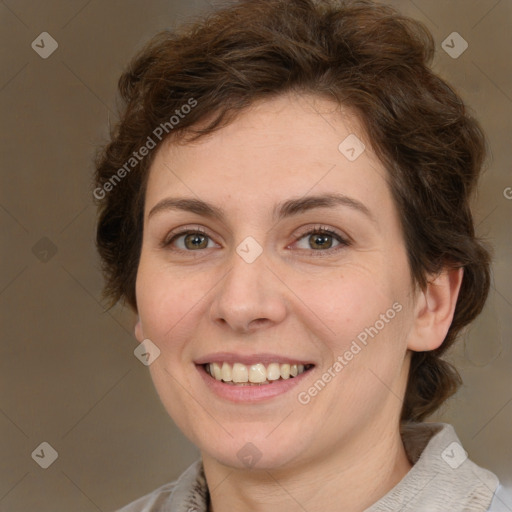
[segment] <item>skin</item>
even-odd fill
[[[139,320],[134,331],[138,340],[151,339],[162,352],[149,369],[162,402],[178,426],[200,450],[211,495],[211,510],[292,511],[363,511],[395,486],[411,468],[399,434],[399,420],[412,350],[432,350],[441,344],[451,323],[463,270],[444,271],[431,277],[427,290],[418,290],[411,279],[399,216],[386,181],[386,171],[374,154],[356,115],[325,98],[302,95],[286,95],[255,104],[222,129],[192,144],[167,143],[159,149],[151,168],[146,195],[144,234],[136,287]],[[315,368],[292,391],[258,404],[236,404],[217,397],[206,386],[192,361],[216,351],[252,354],[271,352],[314,362]],[[306,406],[298,402],[297,394],[310,388],[350,346],[358,334],[374,324],[396,302],[403,308]],[[346,204],[312,209],[276,221],[272,216],[273,207],[286,200],[334,193],[343,194],[365,205],[368,215]],[[149,217],[154,206],[168,197],[199,199],[225,210],[221,220],[178,209],[161,209]],[[184,235],[163,248],[162,243],[181,227],[206,231],[205,249],[189,248]],[[364,142],[366,149],[355,161],[349,161],[337,148],[351,132]],[[264,251],[253,263],[246,263],[235,250],[248,235],[254,238]],[[320,249],[310,248],[316,237],[305,234],[321,225],[337,232],[348,244],[327,237]],[[248,441],[255,445],[262,456],[255,466],[248,469],[236,454]]]

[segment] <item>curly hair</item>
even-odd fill
[[[432,36],[422,24],[401,15],[391,8],[366,0],[327,1],[299,0],[243,0],[230,4],[172,32],[165,31],[153,37],[118,80],[122,102],[120,120],[97,158],[94,195],[99,205],[97,244],[106,280],[104,294],[113,304],[122,299],[137,310],[135,284],[142,240],[145,187],[150,167],[158,147],[168,138],[195,140],[223,127],[254,102],[291,92],[324,96],[356,111],[377,155],[387,169],[390,189],[400,216],[413,282],[423,290],[429,277],[448,267],[463,267],[464,275],[452,323],[443,343],[437,350],[413,353],[402,411],[401,421],[421,421],[437,409],[462,383],[456,369],[441,358],[457,337],[458,333],[481,312],[490,286],[490,256],[484,245],[476,238],[470,203],[485,157],[485,140],[480,128],[454,90],[430,68],[434,50]]]

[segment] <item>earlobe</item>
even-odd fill
[[[138,317],[134,329],[135,336],[137,340],[137,341],[142,342],[145,338],[143,334],[143,331],[141,322],[140,317]]]
[[[420,292],[416,305],[414,327],[408,345],[409,349],[415,351],[429,351],[438,348],[444,340],[452,322],[463,277],[463,268],[447,268],[428,282],[426,289]]]

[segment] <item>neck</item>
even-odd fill
[[[399,482],[411,468],[397,426],[386,424],[376,425],[368,431],[356,434],[338,446],[330,447],[329,452],[318,455],[315,460],[285,468],[261,470],[232,469],[203,454],[203,463],[211,500],[211,512],[224,512],[230,510],[249,510],[255,512],[273,512],[276,508],[282,512],[305,510],[309,512],[333,512],[341,510],[348,512],[362,512],[381,498]]]

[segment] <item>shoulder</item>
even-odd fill
[[[176,489],[177,481],[174,482],[168,483],[118,510],[115,512],[163,512],[170,509],[165,504],[169,502],[172,492]]]
[[[488,512],[508,512],[512,510],[512,487],[505,487],[500,484],[496,490]]]
[[[116,511],[117,512],[182,512],[192,509],[198,512],[205,512],[207,508],[208,494],[208,490],[201,459],[197,460],[183,472],[177,480],[173,482],[165,484],[152,492]]]
[[[452,426],[444,423],[410,423],[402,426],[401,431],[403,443],[412,467],[400,482],[367,512],[380,512],[384,510],[404,510],[418,511],[449,510],[453,512],[472,511],[488,511],[499,483],[495,474],[479,466],[470,460]]]

